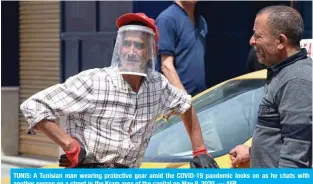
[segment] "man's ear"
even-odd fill
[[[276,40],[278,44],[277,47],[280,51],[281,50],[285,48],[287,46],[288,42],[288,37],[287,39],[286,35],[282,34],[279,34]]]

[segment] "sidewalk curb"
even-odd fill
[[[32,167],[36,168],[44,166],[50,164],[57,162],[55,161],[32,158],[17,156],[1,156],[1,162],[4,163],[14,165],[21,167]]]

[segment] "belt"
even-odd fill
[[[74,167],[75,168],[129,168],[129,166],[123,165],[124,164],[114,163],[109,164],[107,163],[87,163],[85,164],[80,164]]]

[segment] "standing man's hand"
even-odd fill
[[[244,164],[250,161],[250,155],[249,151],[250,147],[245,145],[239,145],[237,146],[231,150],[229,154],[230,154],[230,158],[232,162],[232,167],[238,167],[236,166],[240,164]]]
[[[219,167],[215,160],[208,154],[206,149],[204,148],[202,149],[201,149],[193,151],[193,155],[194,157],[193,159],[190,163],[190,167],[193,168],[219,168]]]
[[[82,148],[81,147],[77,141],[78,140],[73,139],[72,148],[71,150],[64,150],[64,151],[66,154],[61,155],[59,161],[59,166],[62,167],[67,167],[71,168],[76,166],[84,161],[86,155],[86,151]]]

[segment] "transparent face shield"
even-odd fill
[[[150,72],[154,71],[154,65],[156,57],[155,37],[153,30],[149,28],[144,26],[134,25],[126,25],[119,29],[112,58],[111,67],[116,67],[120,74],[125,74],[145,76]]]

